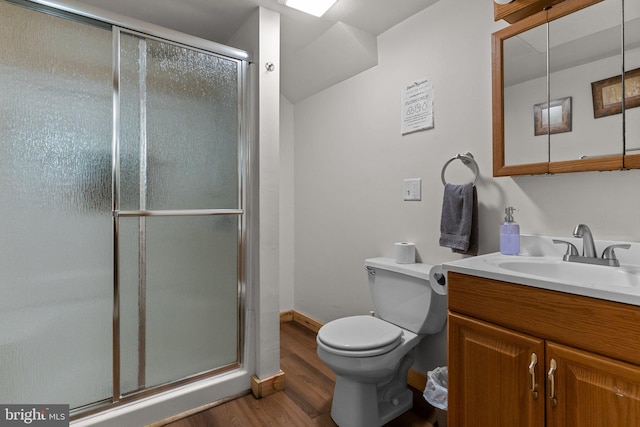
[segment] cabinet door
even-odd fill
[[[460,315],[450,313],[448,326],[449,349],[448,370],[449,374],[448,407],[449,425],[459,427],[544,427],[544,344],[542,340]],[[532,364],[532,358],[535,353],[538,362]]]
[[[632,365],[553,343],[547,343],[547,366],[550,366],[552,359],[556,365],[552,381],[550,372],[547,387],[547,427],[566,427],[570,426],[591,427],[637,427],[640,423],[640,367]]]

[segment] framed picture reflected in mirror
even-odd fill
[[[571,111],[572,97],[565,97],[534,105],[534,133],[536,136],[541,135],[569,132],[572,130],[572,115]]]

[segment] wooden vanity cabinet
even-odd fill
[[[449,368],[448,399],[449,427],[640,427],[640,307],[459,274],[449,272],[448,363]]]

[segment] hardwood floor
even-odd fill
[[[281,368],[285,373],[286,386],[284,392],[279,392],[258,400],[250,394],[207,410],[168,424],[167,427],[325,427],[336,427],[330,416],[331,402],[335,378],[335,374],[317,357],[316,350],[315,334],[305,327],[293,322],[286,322],[281,325]],[[422,391],[414,390],[414,408],[384,426],[386,427],[434,427],[435,415],[432,407],[426,403],[422,397]]]

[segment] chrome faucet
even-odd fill
[[[608,246],[603,252],[602,257],[597,256],[595,245],[592,234],[588,226],[584,224],[578,224],[575,228],[573,232],[574,237],[582,238],[583,242],[583,248],[582,255],[579,255],[576,246],[570,242],[561,240],[554,239],[552,243],[559,244],[567,244],[567,250],[562,259],[565,261],[617,267],[620,265],[618,260],[615,255],[614,249],[618,248],[629,249],[631,244],[616,244]]]
[[[588,226],[584,224],[578,224],[575,228],[573,232],[574,237],[581,238],[583,239],[583,249],[582,256],[589,258],[597,258],[595,245],[592,234]]]

